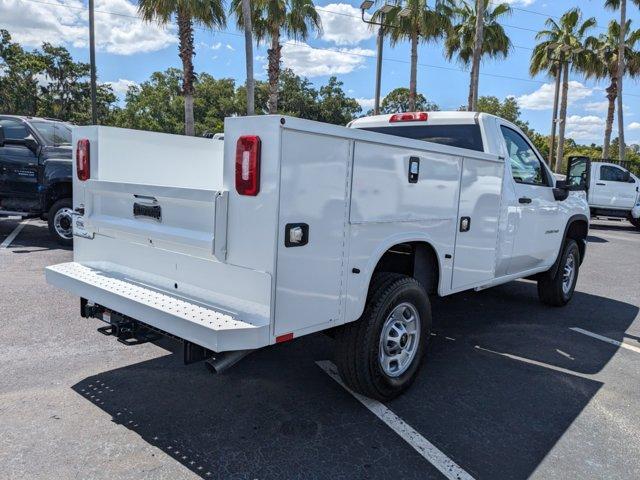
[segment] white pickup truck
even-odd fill
[[[212,369],[220,371],[252,350],[327,329],[335,336],[337,365],[345,382],[355,391],[382,400],[395,397],[412,383],[427,349],[431,326],[430,293],[444,296],[470,289],[480,290],[524,277],[537,279],[540,300],[559,307],[571,299],[585,252],[590,213],[581,183],[556,186],[554,177],[530,142],[515,125],[487,114],[437,112],[388,115],[355,120],[348,128],[281,116],[227,118],[224,142],[104,127],[81,127],[74,129],[74,261],[46,268],[47,281],[81,297],[81,315],[109,322],[101,331],[128,343],[140,343],[162,333],[183,340],[186,363],[205,358]]]
[[[621,166],[612,163],[595,162],[591,163],[588,199],[592,217],[603,217],[628,219],[636,228],[640,230],[640,179]]]

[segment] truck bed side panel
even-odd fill
[[[278,225],[278,247],[275,322],[275,336],[293,332],[297,335],[322,328],[327,328],[340,323],[343,313],[344,258],[346,243],[348,192],[353,141],[343,138],[289,130],[285,128],[282,135],[282,147],[280,201],[280,215]],[[308,244],[298,247],[285,245],[287,224],[308,224]]]

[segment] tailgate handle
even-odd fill
[[[136,202],[133,206],[133,213],[134,217],[147,217],[155,219],[161,222],[161,207],[158,205],[149,205],[141,204]]]

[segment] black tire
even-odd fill
[[[637,229],[640,230],[640,218],[633,218],[631,215],[629,218],[630,223]]]
[[[421,284],[411,277],[392,273],[375,274],[371,284],[365,309],[360,319],[342,327],[336,334],[336,365],[345,384],[354,391],[377,400],[386,401],[398,396],[410,386],[416,377],[425,354],[431,331],[431,310],[428,296]],[[415,354],[403,373],[396,376],[390,376],[383,370],[379,357],[381,346],[381,336],[387,319],[396,307],[401,308],[402,303],[413,306],[418,315],[420,328],[411,341],[416,341]]]
[[[48,227],[51,235],[60,245],[67,246],[71,246],[73,243],[73,238],[72,233],[66,235],[62,233],[61,226],[66,228],[67,224],[66,222],[72,220],[65,217],[63,220],[63,225],[56,226],[56,215],[65,209],[72,210],[72,200],[69,198],[65,198],[57,201],[50,207],[48,214]],[[70,223],[68,228],[71,228]]]
[[[578,278],[580,263],[580,252],[576,241],[571,239],[567,239],[564,244],[558,268],[554,276],[546,272],[538,281],[538,293],[540,301],[547,305],[559,307],[566,305],[572,298]],[[571,264],[574,272],[569,282],[565,288],[565,268]]]

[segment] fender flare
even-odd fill
[[[570,226],[574,223],[578,221],[582,221],[586,222],[587,226],[589,225],[589,219],[586,215],[582,214],[575,214],[570,217],[566,223],[559,251],[556,259],[554,263],[550,269],[546,273],[553,277],[555,276],[559,268],[560,261],[562,256],[562,252],[564,245]],[[586,237],[583,241],[584,245],[583,251],[586,251]],[[580,264],[585,259],[583,254],[580,259]]]
[[[443,270],[441,255],[435,245],[433,239],[424,233],[414,232],[409,232],[402,234],[397,234],[387,237],[379,243],[374,252],[371,254],[363,271],[367,276],[360,293],[357,311],[357,315],[354,320],[360,317],[365,307],[367,297],[375,269],[384,254],[393,246],[404,243],[419,242],[425,243],[431,246],[434,251],[439,273],[438,284],[441,285]]]

